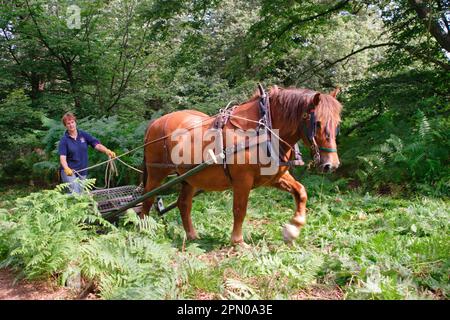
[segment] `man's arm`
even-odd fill
[[[67,159],[67,145],[63,138],[61,139],[58,146],[58,152],[60,156],[60,163],[64,171],[67,176],[72,176],[73,174],[73,170],[68,166]]]
[[[70,176],[74,173],[73,172],[71,168],[70,169],[67,163],[67,159],[66,155],[60,155],[60,163],[63,169],[66,174],[66,175]]]
[[[111,158],[115,158],[116,156],[116,154],[112,151],[110,150],[100,143],[98,143],[97,145],[96,143],[95,149],[101,152],[106,154],[107,155]]]

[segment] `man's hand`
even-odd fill
[[[112,158],[116,158],[116,156],[115,152],[111,151],[112,150],[107,149],[106,154],[109,156],[107,157],[114,159]]]
[[[72,176],[73,174],[73,170],[68,167],[63,169],[65,170],[64,171],[67,176]]]

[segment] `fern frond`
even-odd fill
[[[70,186],[70,183],[64,183],[57,185],[55,188],[56,192],[57,191],[61,193],[66,191],[65,190]]]
[[[87,193],[94,189],[96,180],[97,179],[93,178],[91,179],[87,179],[79,181],[79,183],[81,183],[83,190]]]
[[[422,140],[427,140],[429,136],[431,131],[431,127],[427,117],[426,116],[422,111],[419,111],[418,130],[419,136],[421,139]]]

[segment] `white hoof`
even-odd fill
[[[294,225],[290,224],[285,224],[283,228],[282,235],[283,233],[283,238],[286,243],[290,243],[298,237],[300,232],[300,228]]]

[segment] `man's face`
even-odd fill
[[[72,119],[70,119],[65,122],[65,125],[68,131],[72,131],[76,130],[76,121]]]

